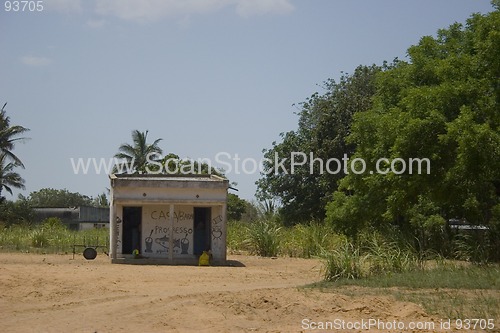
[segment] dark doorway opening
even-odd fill
[[[122,248],[122,254],[132,254],[135,248],[140,251],[138,252],[142,252],[141,245],[141,229],[142,211],[142,207],[123,207],[123,225]]]
[[[201,255],[203,251],[211,249],[211,232],[210,234],[211,226],[211,207],[194,207],[194,232],[193,236],[194,240],[193,253],[196,255]]]

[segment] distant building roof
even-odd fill
[[[53,217],[61,219],[65,223],[99,222],[104,223],[109,223],[109,207],[103,207],[78,206],[80,207],[44,207],[34,208],[35,215],[38,222],[42,221],[45,219]]]

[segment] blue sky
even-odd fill
[[[486,13],[492,10],[489,0],[422,0],[418,1],[388,0],[371,1],[341,0],[44,0],[42,12],[6,12],[3,1],[0,16],[0,103],[8,102],[7,111],[12,123],[30,128],[29,141],[16,146],[15,152],[25,163],[27,169],[19,171],[26,181],[26,191],[16,191],[25,195],[45,187],[68,190],[94,196],[105,191],[110,182],[104,173],[74,174],[70,158],[111,158],[121,143],[130,142],[132,129],[149,130],[149,139],[163,138],[160,147],[181,157],[214,159],[217,152],[226,152],[232,157],[261,159],[263,149],[279,138],[279,133],[297,129],[296,103],[300,103],[316,91],[322,92],[321,83],[329,78],[338,79],[341,71],[350,72],[359,64],[380,64],[395,57],[405,59],[407,48],[425,35],[432,35],[456,21],[463,22],[474,12]],[[259,174],[237,174],[233,171],[227,174],[230,180],[238,183],[239,195],[246,199],[253,199]]]

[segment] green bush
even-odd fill
[[[247,233],[248,229],[247,227],[247,223],[239,221],[229,221],[227,229],[227,247],[231,253],[243,251],[250,251],[245,241],[248,238]]]
[[[316,223],[312,223],[307,225],[303,224],[299,224],[292,227],[283,229],[282,235],[282,240],[280,250],[281,254],[286,256],[308,258],[321,256],[326,251],[335,249],[346,239],[345,237],[337,234],[328,225]]]
[[[282,227],[276,222],[272,220],[261,220],[251,223],[247,227],[247,238],[245,242],[251,250],[251,252],[261,256],[270,257],[278,256],[282,233],[281,231]]]
[[[359,234],[357,242],[355,242],[344,239],[337,248],[324,252],[323,256],[324,262],[324,279],[327,281],[334,281],[340,279],[355,279],[413,271],[422,266],[416,251],[412,247],[385,237],[380,233],[371,231],[366,231]]]
[[[367,255],[362,255],[360,252],[359,247],[354,246],[351,242],[346,241],[336,249],[324,253],[325,266],[324,269],[324,279],[327,281],[335,281],[339,279],[356,279],[361,278],[367,275],[364,269],[367,258]]]
[[[408,245],[400,244],[392,240],[384,238],[380,233],[374,232],[365,232],[360,235],[360,246],[362,247],[369,257],[369,275],[375,275],[389,273],[396,273],[410,271],[416,269],[419,265],[419,261],[415,250]]]
[[[49,240],[46,233],[43,229],[35,229],[31,234],[31,245],[36,248],[47,248],[49,245]]]

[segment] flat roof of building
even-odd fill
[[[207,174],[193,175],[182,175],[174,174],[176,175],[164,174],[111,174],[109,179],[116,179],[133,180],[135,181],[140,180],[149,181],[153,180],[164,181],[193,181],[222,182],[228,182],[228,179],[220,176]]]

